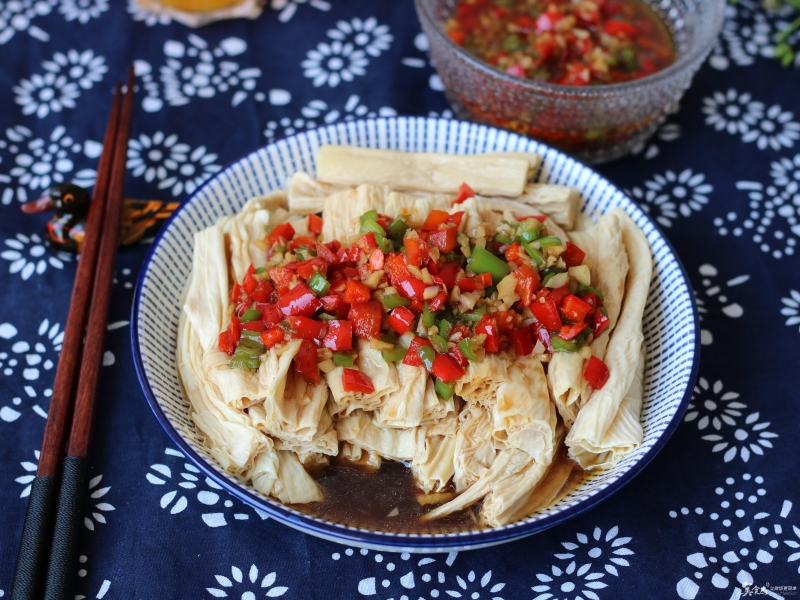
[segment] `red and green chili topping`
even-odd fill
[[[667,29],[656,14],[641,0],[461,0],[446,26],[446,32],[453,41],[481,59],[515,76],[577,86],[618,83],[638,79],[663,69],[674,62],[674,45]]]
[[[384,360],[424,368],[435,377],[435,389],[442,398],[452,397],[454,382],[464,376],[470,361],[481,361],[487,353],[508,352],[523,355],[578,351],[608,328],[609,322],[601,292],[589,286],[589,268],[583,264],[585,254],[579,247],[550,234],[541,215],[521,218],[514,222],[505,221],[493,232],[483,223],[470,235],[460,231],[465,212],[432,210],[420,226],[411,226],[409,214],[394,218],[371,211],[361,215],[359,237],[349,246],[321,240],[322,220],[316,215],[309,216],[309,236],[297,236],[290,223],[278,225],[267,232],[265,243],[267,267],[249,268],[242,282],[233,284],[230,293],[230,325],[219,337],[219,349],[231,356],[231,368],[258,369],[261,355],[272,347],[293,339],[303,340],[292,367],[311,383],[320,383],[320,367],[327,373],[341,366],[344,391],[372,393],[372,382],[357,367],[354,337],[369,341],[371,347],[380,350]],[[606,382],[609,369],[595,357],[587,365],[585,377],[597,390]],[[465,184],[454,204],[474,195]]]

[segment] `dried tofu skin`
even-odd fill
[[[322,489],[305,469],[294,452],[280,450],[275,452],[278,456],[278,477],[274,484],[272,492],[280,501],[286,504],[299,504],[320,501],[324,498]]]
[[[184,312],[179,323],[177,361],[184,388],[191,407],[190,414],[206,447],[223,468],[237,475],[242,475],[252,466],[254,457],[260,452],[272,447],[272,441],[256,429],[248,415],[244,411],[228,406],[217,394],[217,390],[207,381],[202,366],[202,351],[199,339],[189,318]]]
[[[257,374],[248,370],[232,368],[230,366],[230,356],[220,350],[216,347],[212,347],[204,353],[202,359],[203,371],[210,384],[215,385],[219,397],[230,406],[241,409],[247,408],[263,401],[263,393],[259,384],[259,378]]]
[[[370,378],[374,387],[374,392],[370,394],[345,391],[342,383],[343,367],[337,367],[326,376],[327,382],[333,401],[333,412],[347,415],[358,409],[370,411],[378,409],[390,395],[396,392],[400,386],[397,369],[395,365],[384,360],[379,350],[371,348],[369,342],[359,338],[357,347],[358,355],[356,362],[358,369]]]
[[[278,479],[279,463],[278,452],[271,448],[260,452],[256,455],[252,467],[245,473],[245,478],[250,481],[253,487],[259,492],[266,496],[272,495],[274,486]]]
[[[467,405],[459,416],[459,425],[456,436],[456,443],[454,457],[454,473],[453,484],[458,492],[465,490],[474,483],[488,471],[495,459],[497,452],[493,442],[492,433],[493,423],[491,413],[484,409],[474,406]]]
[[[340,445],[338,457],[343,460],[347,461],[363,468],[368,471],[377,471],[382,466],[382,459],[381,455],[377,453],[348,442],[343,441]]]
[[[553,467],[553,461],[548,466],[537,462],[531,462],[523,469],[517,473],[497,482],[485,499],[481,512],[481,521],[492,528],[508,524],[533,514],[536,507],[531,506],[532,500],[541,502],[540,506],[549,506],[555,499],[555,495],[560,491],[565,479],[545,483],[545,479],[549,477]],[[561,445],[567,430],[564,425],[560,424],[555,429],[555,446]],[[568,477],[571,470],[565,470]],[[546,485],[549,489],[540,489]]]
[[[427,372],[420,368],[399,363],[396,367],[398,382],[398,388],[394,391],[387,394],[381,401],[381,405],[375,412],[375,421],[379,426],[384,427],[406,428],[419,426],[423,419],[426,401],[426,389],[429,379]]]
[[[435,390],[434,383],[430,378],[426,377],[427,381],[423,402],[423,413],[420,425],[433,425],[439,422],[449,415],[452,414],[458,415],[460,411],[460,401],[453,395],[447,400],[441,399]]]
[[[327,411],[323,411],[319,421],[316,427],[316,431],[313,437],[307,441],[300,441],[296,437],[284,436],[285,440],[276,435],[274,439],[274,444],[276,449],[285,450],[289,450],[297,454],[300,460],[305,464],[312,454],[317,455],[336,456],[338,451],[338,435],[333,420]]]
[[[325,199],[322,212],[323,223],[322,236],[326,241],[337,240],[345,244],[349,242],[351,238],[357,235],[359,230],[359,217],[370,210],[383,211],[385,198],[389,193],[388,189],[381,186],[364,184],[352,189],[347,189],[333,194]]]
[[[458,416],[454,413],[434,425],[422,429],[415,456],[411,462],[411,469],[417,480],[420,487],[427,493],[442,491],[447,486],[454,474],[454,460],[458,422]]]
[[[287,183],[288,191],[288,208],[290,212],[297,214],[309,214],[323,212],[325,198],[342,190],[341,186],[319,182],[304,172],[298,172],[291,176]]]
[[[340,416],[337,423],[337,430],[339,439],[378,453],[384,457],[395,460],[410,461],[414,456],[416,452],[419,428],[401,429],[378,427],[368,412],[358,410],[347,416]]]
[[[420,227],[431,210],[447,210],[451,207],[452,197],[447,195],[414,195],[393,190],[386,195],[382,213],[392,217],[397,217],[401,215],[409,215],[408,224],[413,227]]]
[[[618,321],[607,348],[605,362],[611,373],[603,388],[593,392],[588,401],[579,412],[574,425],[565,440],[571,457],[578,461],[585,469],[597,468],[597,458],[610,450],[605,444],[605,437],[619,412],[621,403],[633,383],[640,357],[643,337],[642,330],[642,318],[653,270],[652,258],[649,245],[644,234],[622,209],[614,209],[613,213],[618,215],[623,225],[623,238],[630,266],[627,280],[625,297]],[[634,438],[629,443],[638,443]]]
[[[271,440],[257,430],[248,415],[242,410],[228,405],[217,387],[208,378],[202,362],[206,351],[216,349],[218,335],[226,319],[225,310],[227,305],[228,269],[225,259],[224,236],[220,227],[211,227],[194,235],[193,268],[179,324],[177,360],[182,382],[191,406],[191,416],[211,453],[224,468],[238,475],[242,474],[250,467],[257,453],[272,446]]]
[[[229,278],[224,235],[221,227],[213,226],[194,234],[193,262],[192,272],[183,307],[183,312],[190,322],[199,339],[201,348],[207,350],[216,347],[219,334],[227,324],[228,318],[226,312],[229,293]]]
[[[622,304],[629,265],[628,256],[623,239],[623,225],[619,214],[612,212],[603,216],[596,225],[581,231],[576,231],[570,234],[571,241],[580,247],[586,254],[585,262],[590,268],[592,286],[600,291],[604,296],[603,305],[608,312],[609,329],[592,343],[592,353],[602,360],[612,332],[616,326]]]
[[[446,516],[463,509],[480,500],[492,491],[494,487],[504,480],[522,471],[533,462],[530,456],[525,452],[513,448],[500,451],[490,467],[480,479],[453,500],[433,510],[421,517],[421,521],[429,521]]]
[[[270,349],[259,369],[259,376],[263,378],[268,390],[262,404],[252,407],[250,413],[258,427],[269,434],[294,443],[308,443],[315,437],[324,414],[327,414],[326,407],[328,396],[328,389],[326,383],[311,384],[289,367],[300,346],[301,340],[293,340],[285,346],[290,349],[279,355],[276,348]]]
[[[224,468],[252,483],[255,490],[290,504],[322,501],[324,493],[306,469],[327,467],[332,455],[365,469],[378,469],[384,459],[408,462],[421,490],[431,496],[454,488],[459,495],[426,515],[425,520],[439,519],[485,498],[481,518],[487,526],[500,526],[519,519],[545,477],[568,427],[572,428],[565,440],[570,456],[586,469],[607,467],[642,443],[640,420],[643,391],[644,357],[641,321],[652,269],[649,244],[624,211],[614,210],[593,226],[579,214],[580,196],[576,190],[560,185],[532,183],[541,163],[540,155],[514,152],[467,156],[420,154],[325,145],[319,150],[317,178],[298,172],[287,181],[287,190],[250,200],[237,215],[225,217],[195,237],[193,267],[179,328],[178,368],[191,405],[191,415],[206,446]],[[420,227],[432,209],[462,214],[458,232],[481,238],[483,229],[525,216],[542,215],[550,235],[561,238],[562,247],[552,249],[546,266],[552,266],[569,239],[585,250],[592,286],[602,291],[610,323],[608,331],[578,353],[525,356],[483,353],[480,361],[471,361],[449,400],[440,399],[425,369],[387,362],[366,340],[356,340],[356,367],[373,382],[373,393],[345,392],[342,380],[343,368],[330,365],[321,384],[310,384],[291,367],[302,342],[293,340],[266,351],[257,370],[231,369],[229,356],[218,349],[218,334],[229,326],[228,295],[231,281],[242,281],[250,266],[267,266],[265,237],[269,228],[289,221],[298,236],[309,235],[307,214],[323,212],[322,239],[349,244],[358,235],[360,215],[372,210],[393,217],[406,214],[410,225]],[[605,360],[612,375],[602,390],[593,391],[582,375],[591,354]],[[466,182],[478,195],[452,206],[461,184]],[[516,297],[504,292],[501,301]]]
[[[567,427],[571,428],[580,409],[588,400],[593,390],[582,376],[586,363],[592,355],[604,360],[607,345],[616,325],[620,310],[629,266],[627,253],[623,241],[622,222],[618,214],[610,213],[603,216],[597,224],[581,231],[572,232],[569,237],[587,254],[583,263],[590,267],[591,285],[603,294],[605,307],[609,318],[609,328],[579,353],[555,353],[550,362],[548,372],[548,383],[555,403]]]
[[[591,356],[591,348],[586,346],[576,353],[558,352],[552,354],[548,367],[547,381],[552,399],[567,428],[571,428],[582,405],[581,400],[581,388],[585,363]]]
[[[470,361],[466,375],[456,382],[454,390],[456,394],[460,395],[465,401],[477,404],[490,408],[495,404],[497,389],[502,383],[508,380],[508,368],[509,360],[503,354],[486,354],[483,362]]]
[[[542,464],[547,465],[551,462],[555,449],[555,431],[557,419],[556,409],[550,400],[546,377],[540,360],[532,355],[519,357],[508,366],[508,379],[498,387],[495,402],[492,410],[493,424],[492,436],[496,447],[500,449],[515,448],[528,453],[533,459]]]
[[[342,185],[358,185],[364,183],[388,186],[397,190],[414,190],[433,193],[448,193],[457,194],[460,186],[466,182],[476,193],[500,196],[519,196],[523,191],[531,164],[529,160],[518,156],[478,155],[460,156],[430,153],[413,153],[342,146],[321,146],[317,156],[317,179],[323,182]]]

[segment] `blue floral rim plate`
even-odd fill
[[[686,273],[675,252],[653,221],[625,194],[589,168],[566,155],[540,143],[509,132],[477,124],[445,119],[397,117],[348,121],[300,133],[255,150],[218,172],[178,208],[153,242],[139,276],[132,311],[131,343],[138,377],[148,403],[169,437],[203,473],[236,497],[284,524],[321,538],[360,547],[392,551],[430,552],[474,549],[517,539],[559,524],[597,505],[634,478],[666,444],[686,410],[698,373],[700,349],[699,320],[694,296]],[[192,236],[221,217],[236,212],[250,198],[283,188],[288,176],[299,170],[315,173],[315,151],[325,143],[409,151],[460,154],[503,151],[539,152],[543,158],[538,181],[577,187],[584,201],[583,211],[594,218],[618,206],[624,209],[644,231],[654,256],[654,271],[644,318],[644,331],[647,353],[642,419],[644,438],[642,445],[609,469],[585,479],[556,504],[524,520],[498,528],[447,534],[407,534],[382,532],[338,524],[304,514],[260,494],[219,467],[197,437],[178,376],[175,353],[182,294],[191,270]]]

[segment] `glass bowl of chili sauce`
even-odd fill
[[[696,71],[707,57],[719,33],[723,19],[726,0],[415,0],[422,27],[430,42],[431,57],[442,80],[446,95],[458,117],[512,130],[541,141],[594,165],[624,156],[651,137],[669,113],[675,112]]]

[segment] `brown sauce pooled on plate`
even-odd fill
[[[462,511],[428,523],[420,523],[419,518],[444,502],[421,506],[417,499],[421,492],[409,467],[400,462],[384,461],[379,471],[371,472],[334,459],[331,466],[315,474],[315,479],[323,487],[325,498],[320,502],[291,506],[296,510],[334,523],[394,533],[445,533],[484,529],[479,519],[480,502]],[[562,498],[583,479],[583,469],[568,458],[566,447],[562,443],[556,452],[552,465],[520,513],[520,518],[553,504]]]

